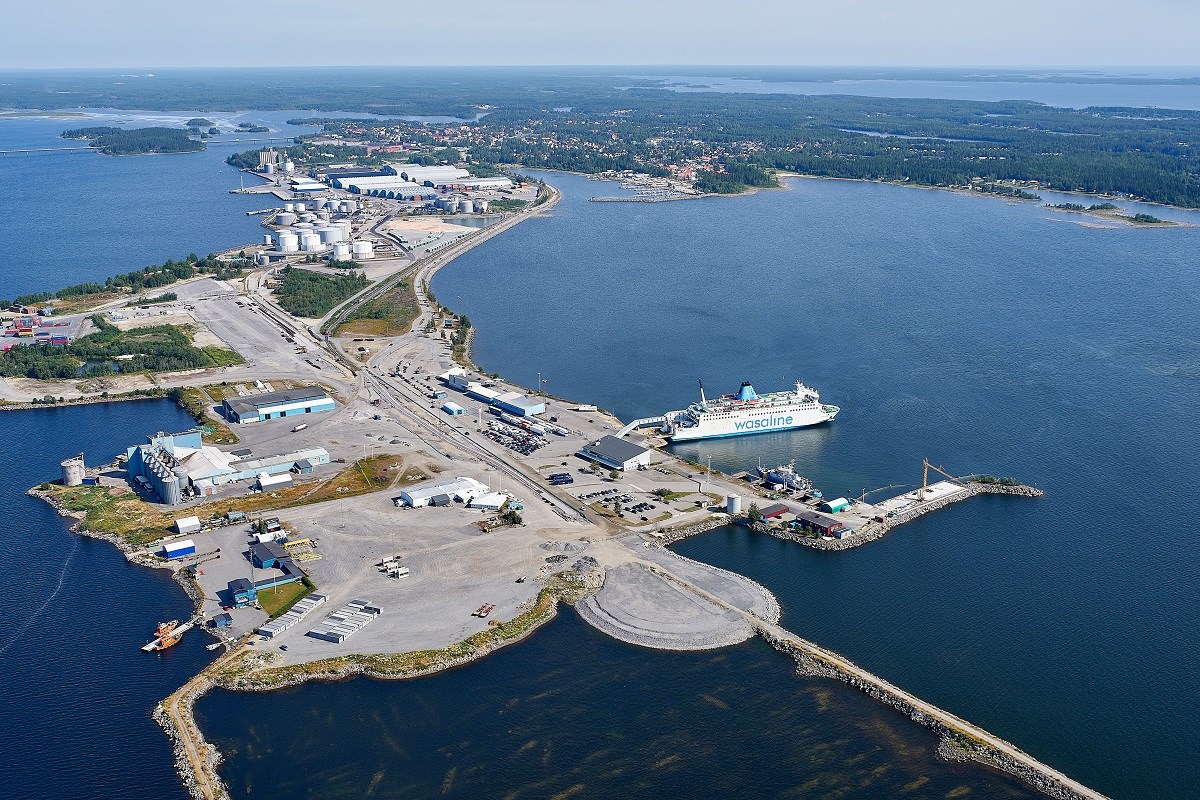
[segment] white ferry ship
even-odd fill
[[[674,442],[782,431],[816,425],[832,420],[840,411],[839,407],[821,403],[818,392],[798,381],[793,390],[758,395],[749,382],[743,382],[736,395],[722,395],[719,399],[711,401],[706,398],[701,385],[701,401],[683,410],[665,414],[664,433]]]

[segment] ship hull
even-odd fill
[[[833,416],[823,412],[805,414],[801,413],[794,414],[792,423],[760,428],[740,429],[735,426],[738,420],[728,419],[715,424],[704,421],[695,426],[677,428],[669,438],[672,443],[710,439],[773,433],[821,425],[832,420]]]

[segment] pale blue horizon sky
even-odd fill
[[[902,3],[891,0],[609,0],[455,0],[419,3],[402,0],[264,0],[252,3],[217,0],[196,4],[126,0],[115,4],[74,0],[0,1],[6,23],[0,31],[0,68],[491,65],[666,65],[677,64],[827,66],[1194,66],[1200,58],[1196,43],[1200,27],[1200,2],[1189,0],[913,0]]]

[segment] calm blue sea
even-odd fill
[[[1025,204],[871,184],[805,180],[749,197],[662,204],[588,204],[615,187],[556,173],[547,177],[568,195],[549,218],[532,220],[469,253],[433,281],[439,299],[473,318],[480,364],[531,386],[541,371],[552,393],[602,405],[627,418],[679,407],[695,398],[699,378],[709,391],[729,391],[745,378],[768,390],[803,378],[844,409],[834,426],[681,448],[680,453],[730,470],[793,459],[831,495],[917,482],[923,455],[953,471],[1010,474],[1048,489],[1044,500],[981,498],[908,525],[883,541],[848,553],[826,555],[738,530],[720,530],[678,545],[681,552],[755,576],[780,596],[788,626],[1000,735],[1117,798],[1188,796],[1199,785],[1198,626],[1195,459],[1200,348],[1196,336],[1198,229],[1101,229],[1090,220]],[[715,655],[681,656],[640,652],[594,636],[567,615],[533,640],[456,673],[405,685],[356,681],[268,695],[216,695],[202,704],[206,726],[231,753],[224,772],[241,796],[273,792],[265,775],[341,773],[349,786],[365,786],[392,755],[413,766],[412,793],[436,795],[449,773],[429,752],[461,754],[461,789],[522,736],[585,756],[602,747],[577,735],[592,719],[618,752],[601,755],[591,795],[641,794],[667,784],[647,767],[679,753],[690,769],[729,770],[728,797],[755,785],[723,746],[691,759],[689,729],[749,731],[775,707],[804,747],[830,754],[825,762],[790,762],[787,776],[811,775],[817,789],[852,781],[854,755],[904,778],[920,772],[943,796],[958,777],[980,797],[1009,791],[981,769],[963,773],[929,758],[925,732],[831,684],[793,680],[786,661],[754,644]],[[31,484],[57,476],[59,459],[78,450],[106,458],[150,431],[188,424],[168,403],[132,404],[0,414],[0,436],[22,446],[0,488],[9,499],[0,544],[0,714],[14,734],[0,756],[7,792],[18,797],[183,797],[171,774],[170,747],[148,716],[154,704],[208,660],[199,636],[156,659],[137,650],[156,621],[186,614],[189,603],[165,575],[133,569],[108,545],[72,537],[63,521],[22,493]],[[0,201],[12,233],[0,261],[1,295],[45,289],[258,239],[258,220],[243,213],[268,203],[227,193],[239,177],[222,159],[243,143],[180,156],[113,158],[87,153],[0,156]],[[110,121],[0,119],[0,148],[62,145],[61,129]],[[564,694],[505,733],[509,700],[538,696],[539,689]],[[569,788],[570,768],[552,752],[528,777]],[[725,701],[737,718],[713,723],[682,697]],[[429,707],[442,716],[424,741],[415,742],[411,724]],[[291,113],[237,115],[280,128]],[[1149,208],[1156,216],[1196,221],[1198,214]],[[524,780],[525,767],[504,771],[509,786]],[[883,795],[900,788],[886,776],[873,786]],[[777,755],[775,736],[750,740]]]
[[[959,475],[977,471],[1014,476],[1047,489],[1043,500],[983,498],[929,516],[866,548],[832,555],[735,531],[718,531],[681,544],[680,552],[753,576],[779,594],[788,626],[1003,736],[1068,773],[1118,797],[1181,796],[1200,784],[1198,692],[1200,594],[1196,593],[1200,501],[1186,488],[1199,477],[1192,446],[1199,437],[1200,344],[1196,338],[1200,229],[1095,228],[1089,218],[991,198],[855,182],[802,180],[748,197],[659,204],[587,203],[609,188],[574,175],[546,175],[567,196],[546,219],[535,219],[469,252],[432,281],[439,300],[470,316],[477,329],[474,357],[483,368],[535,386],[539,371],[553,394],[602,405],[628,420],[680,407],[698,397],[698,378],[710,392],[733,391],[742,379],[776,390],[801,377],[843,410],[833,425],[810,430],[679,446],[677,453],[730,471],[794,460],[831,497],[920,482],[923,456]],[[1200,221],[1200,212],[1172,212],[1178,218]]]
[[[140,651],[160,621],[188,618],[192,604],[167,573],[130,566],[119,551],[105,542],[76,536],[47,504],[23,494],[28,487],[60,477],[59,461],[83,450],[90,463],[102,464],[149,431],[186,429],[193,421],[169,401],[159,400],[79,407],[0,413],[0,435],[6,443],[6,474],[0,486],[4,520],[0,528],[0,715],[5,733],[0,753],[1,796],[26,800],[59,800],[63,798],[108,798],[126,800],[186,800],[187,794],[174,774],[171,744],[150,715],[156,703],[190,678],[212,658],[203,646],[212,640],[194,633],[163,654],[149,655]]]

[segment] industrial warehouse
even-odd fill
[[[249,479],[256,479],[262,488],[272,482],[272,477],[313,472],[314,467],[330,463],[329,453],[323,448],[311,448],[275,456],[253,459],[246,459],[202,442],[199,430],[173,434],[159,433],[149,437],[148,443],[129,447],[125,453],[126,467],[130,481],[164,504],[177,505],[191,498],[213,496],[219,486]]]
[[[313,385],[248,396],[223,399],[222,412],[229,421],[239,424],[244,424],[300,415],[334,410],[337,406],[324,390]]]

